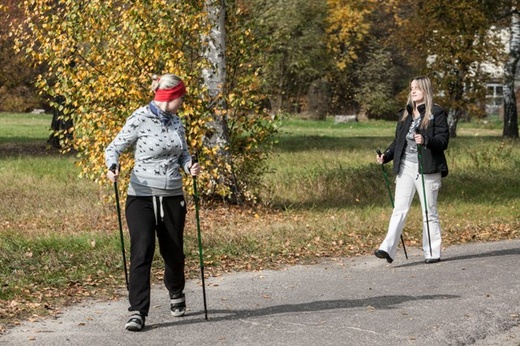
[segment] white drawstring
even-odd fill
[[[157,198],[153,198],[153,203],[155,219],[156,219],[156,225],[158,225],[159,221],[157,210],[158,208],[159,210],[160,221],[162,222],[164,217],[163,201],[163,197],[161,196]],[[157,206],[157,201],[159,204],[159,206]]]
[[[161,221],[163,221],[164,216],[163,201],[163,197],[161,197],[163,196],[159,197],[160,209],[160,213]]]

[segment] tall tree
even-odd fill
[[[501,4],[497,1],[480,0],[478,1],[470,0],[450,1],[444,0],[417,1],[413,0],[399,0],[399,8],[409,10],[396,13],[401,27],[397,33],[402,44],[401,49],[405,50],[414,65],[432,78],[438,94],[443,96],[438,98],[448,110],[450,131],[451,136],[455,137],[459,120],[467,116],[468,112],[478,113],[479,109],[474,106],[482,102],[482,91],[488,78],[485,72],[477,68],[481,63],[486,62],[497,63],[503,59],[503,44],[498,33],[490,30],[496,20],[496,14]]]
[[[271,106],[273,113],[277,114],[282,111],[299,112],[303,100],[312,82],[324,76],[330,63],[330,57],[327,53],[325,45],[325,22],[327,7],[325,1],[291,0],[282,1],[274,0],[244,0],[251,13],[251,17],[254,22],[253,29],[256,36],[263,39],[265,43],[265,50],[256,64],[260,67],[259,71],[265,79],[269,91]]]
[[[332,85],[332,96],[334,111],[339,112],[355,112],[359,119],[377,118],[396,113],[394,98],[399,89],[401,79],[406,79],[407,74],[403,72],[399,50],[393,49],[392,44],[388,37],[395,24],[393,20],[393,14],[396,10],[395,1],[391,0],[383,2],[375,0],[327,0],[328,9],[327,24],[327,44],[330,54],[334,59],[334,66],[327,73]]]
[[[396,105],[395,96],[393,85],[398,78],[398,70],[394,63],[390,52],[383,46],[374,40],[367,45],[365,56],[367,58],[353,64],[360,67],[354,71],[360,87],[356,88],[355,98],[359,105],[358,120],[374,119],[381,118],[389,118],[397,113],[398,107],[403,105]]]
[[[504,119],[503,136],[511,138],[519,138],[517,107],[515,92],[515,82],[518,63],[520,59],[520,18],[517,10],[513,9],[512,14],[511,12],[509,50],[508,59],[504,66],[504,84],[503,88],[504,108]]]
[[[229,196],[232,202],[241,204],[243,201],[235,175],[233,170],[231,154],[229,150],[230,141],[227,114],[227,106],[225,98],[226,76],[226,8],[224,0],[205,0],[205,10],[208,14],[207,19],[210,29],[207,35],[203,38],[205,50],[204,54],[208,61],[208,65],[203,69],[202,74],[207,90],[211,106],[212,121],[208,122],[208,130],[205,135],[204,139],[206,146],[213,149],[220,161],[222,166],[227,168],[229,172],[225,175],[220,175],[221,180],[219,184],[230,187],[230,192]],[[228,182],[222,181],[225,177],[232,180]]]

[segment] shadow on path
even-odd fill
[[[287,304],[251,310],[208,310],[209,321],[228,321],[289,313],[301,313],[314,312],[338,309],[343,309],[365,307],[369,306],[378,309],[395,309],[395,306],[408,301],[427,300],[437,300],[461,298],[457,295],[426,295],[418,296],[395,295],[391,296],[383,296],[364,299],[344,300],[329,300],[298,304]],[[199,320],[181,320],[173,322],[159,323],[147,326],[146,329],[153,329],[173,326],[207,322],[203,318]],[[185,316],[203,315],[203,312],[192,313]]]

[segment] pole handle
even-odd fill
[[[376,152],[378,156],[378,157],[382,157],[383,155],[383,154],[379,148],[377,150],[376,148]],[[382,165],[383,167],[384,165],[384,161]],[[383,169],[384,171],[384,168]]]

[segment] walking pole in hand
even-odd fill
[[[386,185],[389,196],[391,203],[393,209],[394,207],[394,201],[390,187],[390,184],[386,170],[383,164],[381,164],[383,174],[385,181],[385,185]],[[407,251],[405,245],[404,239],[402,233],[400,237],[406,259],[408,259]],[[376,151],[379,156],[383,155],[382,154],[379,148]]]
[[[193,194],[195,205],[196,220],[197,230],[198,241],[199,255],[202,283],[204,308],[205,320],[208,320],[207,309],[206,298],[205,287],[204,268],[203,253],[201,235],[200,227],[199,210],[199,198],[197,188],[197,180],[195,175],[192,175],[193,181]],[[193,163],[197,162],[197,160],[194,156]]]
[[[424,202],[424,208],[426,221],[428,240],[429,248],[430,252],[430,256],[432,256],[432,251],[431,240],[429,224],[428,215],[428,211],[426,195],[425,182],[423,170],[422,159],[422,151],[423,147],[421,144],[417,144],[418,148],[419,169],[422,181],[423,196]],[[418,127],[416,128],[416,133],[420,135]]]
[[[120,237],[122,253],[123,263],[125,275],[125,278],[127,290],[129,289],[129,284],[127,268],[125,252],[124,239],[121,217],[121,211],[120,206],[118,189],[117,185],[117,181],[114,181],[114,186],[117,212],[119,225]],[[116,171],[117,167],[116,163],[115,165],[114,163],[110,169],[114,174]]]

